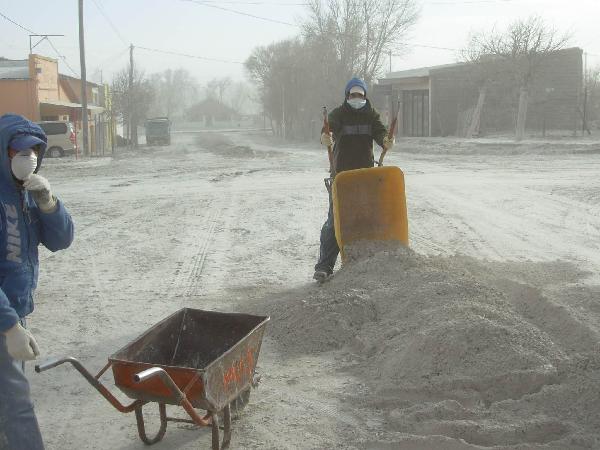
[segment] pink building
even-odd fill
[[[57,60],[34,54],[30,54],[28,59],[22,60],[0,60],[0,115],[7,113],[14,113],[22,115],[33,121],[59,120],[72,122],[79,134],[82,128],[81,111],[81,79],[59,74]],[[95,135],[95,118],[105,110],[99,105],[100,97],[103,93],[103,87],[95,83],[87,82],[87,90],[90,148],[94,153]]]

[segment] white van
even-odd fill
[[[37,122],[38,124],[44,131],[47,136],[48,142],[45,156],[54,158],[74,154],[77,149],[76,137],[73,126],[70,122],[62,121],[44,121],[42,122]]]

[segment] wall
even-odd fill
[[[546,58],[541,62],[539,70],[542,74],[533,81],[531,100],[529,106],[527,124],[529,128],[539,130],[544,128],[551,129],[573,130],[580,127],[581,122],[580,109],[582,109],[583,65],[583,51],[577,47],[560,51]]]
[[[39,120],[36,97],[32,88],[33,83],[29,80],[0,80],[0,114],[11,113],[19,114],[24,116],[31,120]]]
[[[478,99],[480,87],[487,81],[486,97],[481,116],[480,134],[511,133],[515,131],[520,84],[505,62],[495,61],[484,67],[472,64],[435,69],[431,70],[431,122],[432,136],[461,135],[469,122]],[[582,50],[577,47],[556,52],[542,58],[536,68],[537,76],[531,80],[529,91],[529,101],[526,125],[529,134],[539,135],[550,129],[563,130],[575,130],[578,126],[582,84]]]
[[[472,67],[467,65],[456,66],[430,70],[430,104],[431,136],[437,136],[460,135],[470,118],[468,111],[477,103],[478,88],[472,72]]]
[[[56,60],[38,55],[30,55],[30,77],[35,80],[37,84],[38,102],[43,102],[49,100],[59,100],[58,85],[58,66]]]

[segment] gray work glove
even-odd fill
[[[17,324],[10,329],[4,332],[8,354],[14,359],[20,361],[34,360],[40,353],[39,348],[32,334],[18,322]]]
[[[50,184],[46,178],[36,174],[32,174],[23,182],[23,187],[30,192],[39,209],[44,213],[53,213],[56,209],[56,200],[52,194]]]

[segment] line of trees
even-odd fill
[[[234,82],[230,77],[218,78],[209,81],[203,89],[188,70],[181,68],[173,70],[169,69],[148,76],[139,67],[134,64],[131,86],[129,79],[130,69],[129,65],[115,74],[111,83],[112,109],[116,120],[124,125],[124,135],[129,138],[134,145],[138,143],[137,128],[144,123],[146,118],[166,116],[172,119],[184,121],[204,121],[209,124],[227,117],[231,119],[235,116],[239,116],[251,101],[248,86],[242,82]]]
[[[318,127],[318,105],[338,105],[343,99],[343,89],[346,81],[353,76],[361,76],[369,85],[382,74],[389,53],[401,51],[408,33],[417,20],[419,11],[416,0],[309,0],[307,7],[307,17],[302,24],[302,31],[300,36],[255,48],[245,63],[248,75],[258,88],[259,99],[265,115],[278,135],[287,138],[310,138]]]

